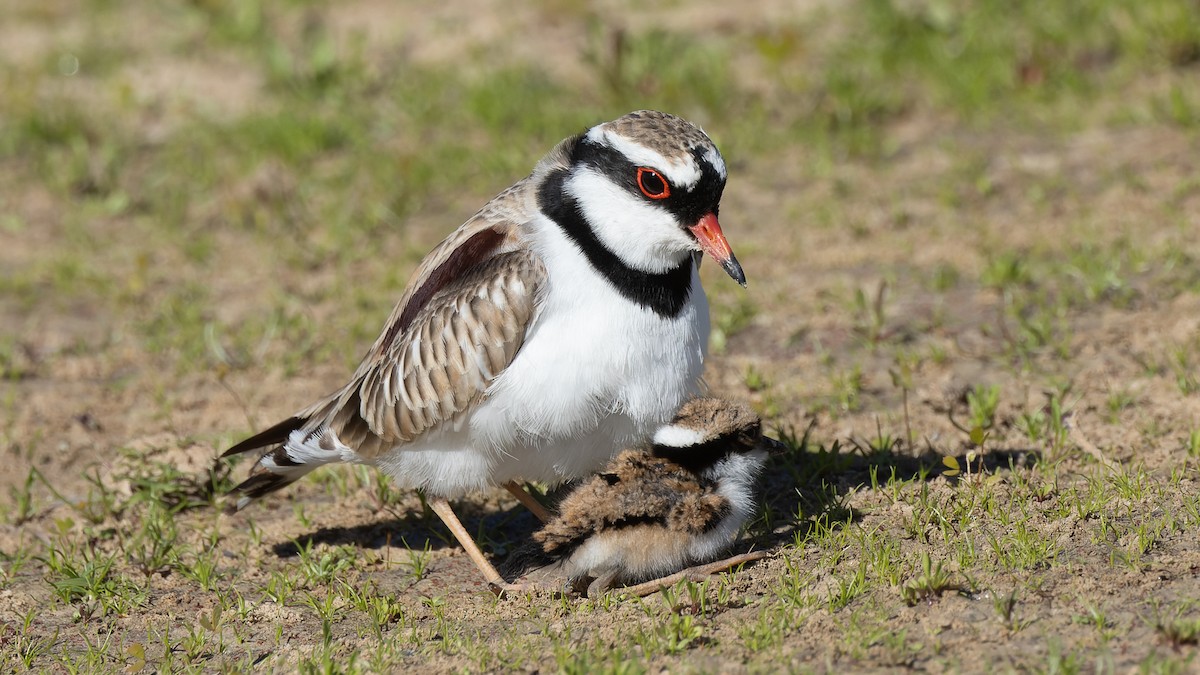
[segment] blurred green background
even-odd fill
[[[296,346],[311,343],[313,318],[288,298],[312,303],[335,298],[365,310],[340,319],[357,345],[369,340],[418,256],[492,194],[529,170],[540,155],[567,134],[638,107],[660,108],[691,118],[708,129],[734,164],[733,184],[786,192],[842,163],[888,163],[915,124],[939,130],[948,139],[1010,131],[1060,134],[1084,128],[1170,125],[1193,130],[1200,122],[1200,8],[1185,0],[1059,2],[872,0],[850,3],[765,3],[730,9],[719,3],[599,3],[541,0],[510,11],[497,3],[345,3],[200,0],[154,3],[52,1],[9,5],[0,42],[0,243],[0,290],[9,327],[0,335],[0,372],[15,368],[12,343],[24,318],[77,307],[126,318],[151,353],[170,349],[180,367],[209,364],[203,331],[232,293],[253,288],[259,309],[233,313],[232,339],[247,350],[270,327]],[[783,158],[798,170],[782,180],[757,174],[753,167]],[[305,271],[336,270],[319,284],[305,285]],[[294,367],[314,355],[293,347]]]
[[[324,670],[361,654],[368,672],[411,666],[495,670],[532,663],[578,673],[638,656],[663,668],[767,671],[787,659],[798,668],[937,666],[1071,672],[1053,641],[1065,633],[1123,667],[1183,673],[1199,633],[1194,574],[1173,586],[1141,586],[1191,555],[1200,519],[1194,476],[1200,452],[1200,331],[1200,3],[1195,0],[904,0],[709,2],[443,1],[19,0],[0,8],[0,454],[12,463],[0,476],[0,593],[15,609],[0,618],[0,665],[77,670],[119,666],[105,645],[125,646],[124,666],[260,668]],[[494,194],[521,177],[561,138],[639,107],[665,109],[703,125],[731,165],[721,221],[750,278],[747,292],[705,265],[714,323],[709,378],[717,393],[750,400],[774,432],[806,441],[771,473],[776,485],[750,535],[782,549],[769,568],[720,601],[720,609],[697,618],[660,605],[495,604],[455,586],[452,548],[401,550],[391,534],[438,538],[440,526],[417,519],[422,505],[369,471],[323,471],[231,522],[208,506],[230,475],[210,466],[219,449],[340,385],[373,339],[420,257]],[[959,584],[998,599],[980,624],[940,619],[981,613],[949,592],[926,614],[905,599],[933,602]],[[294,538],[329,529],[345,536],[298,552],[279,553]],[[968,451],[991,463],[952,481]],[[526,631],[524,611],[567,627]],[[496,496],[468,516],[499,518]],[[1180,622],[1159,619],[1159,600],[1172,606]],[[393,547],[412,578],[392,569]],[[280,615],[300,629],[274,633]]]

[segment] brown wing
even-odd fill
[[[356,407],[357,416],[368,432],[381,440],[380,450],[417,438],[426,431],[456,416],[481,397],[493,379],[509,365],[522,345],[529,325],[536,314],[539,291],[545,281],[546,271],[539,258],[525,249],[496,255],[471,268],[436,292],[366,369],[360,369],[357,389],[350,393],[357,398],[358,406],[344,405],[345,412]],[[354,420],[346,415],[342,425],[331,424],[341,437],[344,431],[356,437]],[[373,448],[342,441],[370,458]]]
[[[515,357],[536,314],[538,299],[546,274],[543,264],[532,252],[523,249],[492,256],[443,286],[427,300],[420,312],[384,346],[383,351],[365,360],[348,386],[281,423],[231,448],[225,456],[284,441],[293,430],[304,429],[314,435],[325,428],[334,431],[340,442],[368,460],[455,417],[483,395],[490,383]]]
[[[374,361],[383,358],[398,336],[406,332],[417,316],[440,291],[455,284],[462,275],[494,255],[516,249],[519,223],[528,222],[532,216],[528,202],[531,181],[527,178],[500,193],[464,224],[439,244],[425,257],[408,282],[405,293],[394,308],[385,325],[385,329],[370,350],[356,373],[356,377],[372,366]]]
[[[693,535],[698,535],[714,527],[722,517],[730,513],[731,505],[726,497],[711,489],[684,494],[671,510],[667,519],[668,529]]]
[[[564,140],[537,164],[532,175],[500,193],[424,258],[380,334],[347,385],[264,431],[229,448],[224,457],[266,447],[248,480],[233,490],[241,495],[234,508],[293,482],[305,473],[307,462],[288,453],[286,442],[297,430],[307,434],[306,441],[327,442],[325,430],[336,432],[339,442],[369,459],[454,417],[482,395],[491,380],[513,360],[534,317],[546,270],[522,245],[519,228],[537,216],[536,187],[548,173],[567,166],[576,137]]]
[[[383,331],[356,372],[354,380],[358,380],[386,356],[396,339],[408,330],[415,319],[434,297],[457,282],[461,276],[491,257],[516,250],[521,246],[518,237],[520,226],[533,220],[538,214],[536,190],[546,175],[569,165],[571,149],[581,136],[575,136],[563,140],[536,165],[532,174],[501,192],[428,254],[409,280],[405,293],[393,310]],[[316,404],[307,410],[319,408],[321,404]]]

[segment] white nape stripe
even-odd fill
[[[606,145],[618,151],[636,165],[649,167],[662,171],[672,186],[688,189],[693,186],[701,179],[701,170],[689,156],[683,162],[670,161],[659,153],[639,144],[635,143],[624,137],[599,125],[588,131],[587,138]]]
[[[714,146],[705,153],[705,157],[722,178],[727,178],[727,171],[725,163],[723,159]]]
[[[694,446],[705,442],[706,436],[701,430],[676,425],[667,425],[659,428],[654,435],[652,441],[655,445],[682,448]]]

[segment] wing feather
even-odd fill
[[[413,440],[427,431],[458,416],[485,393],[493,378],[505,369],[521,348],[528,328],[537,313],[538,290],[544,282],[546,271],[539,258],[525,249],[492,256],[437,293],[375,361],[372,367],[362,371],[359,388],[359,416],[368,429],[382,440],[385,448]]]
[[[460,414],[482,396],[493,379],[513,360],[536,313],[540,289],[545,282],[545,268],[524,246],[521,227],[537,215],[536,186],[550,173],[568,166],[571,151],[579,137],[567,138],[538,163],[531,175],[500,193],[431,251],[414,272],[381,333],[345,386],[307,407],[286,420],[228,449],[225,456],[267,447],[255,470],[270,471],[263,463],[297,431],[316,438],[331,430],[341,444],[370,460]],[[292,482],[296,477],[265,482],[254,478],[234,490],[244,495],[238,505]]]

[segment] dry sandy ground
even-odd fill
[[[1198,529],[1184,511],[1200,494],[1186,439],[1200,424],[1200,396],[1179,384],[1200,362],[1200,145],[1194,132],[1164,124],[1094,125],[1066,134],[998,128],[988,133],[962,131],[919,115],[889,134],[897,149],[885,159],[813,167],[802,148],[765,158],[735,157],[721,218],[751,281],[745,292],[708,267],[705,282],[720,308],[754,307],[753,315],[710,361],[706,376],[716,394],[754,401],[776,430],[811,430],[815,443],[869,446],[881,429],[903,441],[878,454],[855,450],[835,470],[808,472],[805,485],[778,466],[763,493],[774,523],[756,527],[756,544],[781,551],[727,581],[733,599],[696,615],[704,637],[676,654],[647,650],[650,669],[713,671],[1051,668],[1059,654],[1078,655],[1078,667],[1126,671],[1155,654],[1176,665],[1190,662],[1195,640],[1172,643],[1151,617],[1160,604],[1191,616],[1190,602],[1200,600]],[[121,501],[159,461],[203,483],[220,451],[244,432],[267,424],[340,384],[355,353],[320,354],[297,371],[276,365],[298,346],[268,335],[249,366],[228,370],[179,366],[177,353],[151,351],[136,334],[139,310],[112,311],[85,292],[56,297],[0,295],[0,337],[4,338],[0,496],[10,517],[0,528],[0,552],[44,551],[66,538],[101,552],[120,551],[139,524],[134,510],[87,523],[75,507],[103,485]],[[299,567],[295,541],[354,554],[339,580],[395,597],[405,617],[383,631],[407,650],[390,663],[437,669],[559,669],[564,661],[556,646],[637,655],[630,632],[659,625],[681,609],[661,598],[596,606],[541,597],[497,602],[482,588],[468,560],[412,494],[379,499],[379,477],[346,471],[303,483],[232,518],[203,506],[177,514],[180,550],[216,550],[221,587],[237,589],[249,605],[221,634],[229,644],[188,655],[202,671],[248,662],[286,670],[321,648],[322,620],[302,598],[280,603],[264,596],[273,575]],[[127,646],[143,643],[151,667],[164,657],[162,627],[182,634],[215,605],[214,594],[176,570],[138,578],[146,596],[137,606],[107,617],[80,616],[80,606],[56,600],[45,566],[35,560],[0,578],[0,645],[18,645],[21,615],[35,613],[32,635],[58,635],[37,669],[61,670],[55,659],[106,641],[115,656],[100,667],[119,669],[138,662]],[[231,326],[265,311],[264,283],[294,294],[296,305],[345,269],[253,264],[268,244],[243,232],[216,232],[212,265],[190,266],[178,251],[143,251],[131,216],[98,217],[89,225],[99,264],[133,270],[123,283],[148,285],[145,313],[179,280],[203,284],[214,301],[213,324]],[[473,49],[527,60],[582,39],[581,24],[544,7],[504,12],[501,4],[450,1],[422,13],[380,2],[352,3],[330,14],[339,32],[365,35],[371,54],[403,44],[413,60],[438,62]],[[960,566],[934,521],[913,520],[916,500],[953,512],[976,488],[942,473],[942,455],[963,458],[971,443],[951,421],[967,417],[966,392],[990,384],[1002,392],[983,463],[1003,480],[986,487],[992,501],[1031,508],[1009,523],[990,515],[957,534],[980,543],[979,559],[1002,559],[990,546],[1019,526],[1055,550],[1043,564]],[[173,110],[213,109],[232,116],[252,107],[264,84],[231,61],[198,62],[180,55],[129,69],[133,95],[158,106],[159,123],[146,126],[146,143],[180,123]],[[1019,326],[1004,292],[979,281],[1002,253],[1013,251],[1066,287],[1095,273],[1076,267],[1090,252],[1115,264],[1116,285],[1053,313],[1051,343],[1014,354]],[[81,217],[11,162],[4,164],[0,204],[21,228],[0,226],[0,267],[17,275],[52,266]],[[894,585],[872,578],[869,590],[834,610],[823,603],[864,561],[870,547],[851,536],[837,554],[806,539],[831,492],[849,529],[893,544],[906,572]],[[479,192],[439,212],[416,215],[413,233],[383,238],[377,255],[405,261],[386,283],[393,298],[414,259],[490,195]],[[501,557],[535,525],[507,496],[496,491],[470,500],[461,507],[469,529],[486,533],[490,550]],[[87,28],[65,17],[49,30],[31,18],[0,40],[6,60],[41,58]],[[796,569],[815,604],[788,613],[775,644],[747,647],[744,627],[757,622]],[[750,19],[734,9],[680,7],[674,19],[694,31],[753,30],[799,9],[777,1]],[[898,592],[924,550],[948,562],[956,588],[909,607]],[[1065,392],[1070,436],[1062,448],[1031,440],[1021,429],[1021,416],[1043,411],[1050,391]],[[301,311],[317,325],[312,341],[344,340],[341,325],[383,321],[324,296]],[[378,649],[363,615],[340,605],[330,628],[334,655]],[[1108,493],[1092,514],[1061,514],[1067,495],[1135,473],[1151,486],[1141,492]],[[1174,512],[1180,518],[1129,563],[1134,524]],[[907,479],[923,465],[933,473],[894,492],[870,487],[871,464]],[[33,512],[12,517],[31,468],[48,480],[33,484]],[[914,364],[907,401],[890,374],[905,358]],[[384,266],[349,272],[348,284],[371,288]],[[580,62],[555,59],[556,77],[587,77]],[[287,191],[287,177],[265,171],[260,192]],[[880,313],[855,304],[856,290],[872,298],[884,287]],[[619,16],[633,28],[663,16],[649,11]],[[429,548],[426,571],[413,574],[411,553]],[[1016,589],[1020,607],[1006,616],[999,601]],[[937,272],[953,269],[956,282],[934,289]],[[1100,629],[1082,619],[1092,608],[1105,614]],[[1186,356],[1181,372],[1168,366],[1177,353]],[[509,46],[513,32],[539,35]],[[141,293],[108,285],[104,293]]]

